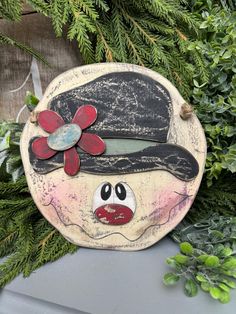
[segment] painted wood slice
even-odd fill
[[[50,84],[35,111],[36,123],[29,120],[26,124],[21,138],[21,154],[30,191],[37,206],[46,219],[61,232],[64,237],[73,243],[84,247],[124,250],[140,250],[152,245],[173,229],[183,218],[191,206],[200,184],[204,169],[206,154],[206,143],[203,130],[195,114],[188,114],[186,120],[182,118],[182,106],[186,103],[175,87],[166,79],[157,73],[142,67],[128,64],[110,63],[89,65],[76,68],[61,74]]]

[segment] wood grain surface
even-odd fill
[[[39,71],[40,81],[43,92],[54,77],[71,68],[82,64],[82,60],[78,49],[75,43],[70,43],[65,37],[61,38],[56,38],[55,34],[52,27],[50,19],[36,13],[29,13],[33,10],[26,6],[24,14],[20,22],[12,22],[4,20],[0,20],[0,26],[1,32],[16,39],[18,41],[24,43],[38,51],[50,63],[50,68],[41,62],[37,61]],[[19,111],[24,104],[24,99],[27,91],[34,93],[34,86],[31,74],[24,87],[17,91],[10,92],[17,89],[22,85],[30,71],[32,63],[32,57],[28,54],[23,52],[19,49],[8,45],[0,45],[0,121],[5,120],[15,120]],[[26,109],[19,118],[21,122],[26,121],[29,115]]]

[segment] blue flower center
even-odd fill
[[[79,140],[81,136],[82,132],[81,128],[76,124],[65,124],[57,129],[56,131],[49,135],[48,139],[47,140],[48,146],[52,149],[58,151],[63,151],[68,149],[74,146]]]

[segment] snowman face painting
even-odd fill
[[[193,115],[187,120],[181,120],[180,111],[184,100],[170,82],[158,74],[144,68],[131,65],[110,63],[85,66],[68,71],[57,78],[52,82],[36,109],[36,123],[27,122],[21,138],[21,152],[27,179],[32,196],[39,209],[49,222],[53,225],[71,242],[86,247],[125,250],[140,250],[153,244],[174,228],[183,218],[192,204],[200,183],[203,172],[206,152],[206,145],[203,131],[197,118]]]

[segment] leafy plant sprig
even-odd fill
[[[200,27],[205,31],[205,35],[203,39],[191,43],[188,48],[191,51],[200,49],[205,57],[205,61],[209,72],[209,81],[203,84],[199,82],[196,76],[194,80],[194,86],[192,98],[192,102],[199,118],[203,126],[207,137],[208,151],[205,171],[207,176],[208,186],[212,184],[214,180],[219,178],[220,175],[227,171],[234,173],[236,172],[236,47],[236,13],[217,8],[210,12],[203,13],[204,20]]]
[[[220,216],[216,215],[208,220],[203,220],[193,225],[189,225],[178,229],[175,233],[175,239],[179,244],[180,252],[174,256],[167,259],[167,264],[174,268],[174,272],[165,273],[163,280],[164,284],[168,286],[174,285],[182,278],[184,281],[184,291],[187,296],[192,297],[197,295],[199,288],[203,291],[209,293],[211,297],[218,300],[222,303],[228,303],[230,300],[230,290],[236,288],[236,284],[235,280],[236,276],[236,218]]]
[[[8,181],[11,177],[14,182],[23,175],[24,171],[22,164],[19,147],[20,143],[20,136],[23,128],[23,124],[15,123],[11,123],[3,122],[0,126],[0,173],[1,181]]]
[[[7,181],[11,178],[15,183],[24,173],[24,171],[21,159],[20,152],[20,139],[24,124],[11,122],[2,122],[0,125],[0,177],[2,182]],[[35,108],[39,101],[38,98],[28,91],[25,98],[25,104],[30,112]]]

